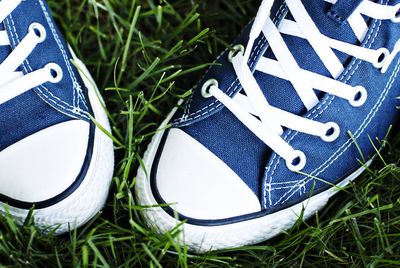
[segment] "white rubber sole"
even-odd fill
[[[181,228],[182,232],[178,239],[192,251],[200,253],[214,250],[232,248],[259,243],[276,236],[284,231],[289,229],[294,225],[302,214],[304,220],[309,218],[326,205],[330,197],[337,193],[340,188],[345,186],[360,175],[365,170],[364,166],[360,168],[336,186],[331,188],[289,208],[261,217],[250,220],[230,224],[215,226],[202,226],[185,223],[183,224],[178,220],[171,216],[158,206],[157,202],[152,193],[149,176],[155,156],[163,135],[164,131],[160,130],[153,138],[146,151],[143,159],[144,167],[140,167],[137,174],[136,185],[135,190],[138,203],[143,206],[154,206],[150,208],[143,209],[142,214],[148,226],[155,229],[158,233],[164,233],[174,228],[179,224],[182,224]],[[176,110],[175,108],[159,128],[164,129]],[[373,160],[369,160],[366,165],[368,166]]]
[[[63,200],[56,204],[46,208],[34,210],[33,214],[36,226],[45,231],[52,231],[56,228],[56,234],[65,233],[84,224],[97,214],[104,205],[108,195],[110,184],[112,179],[114,164],[113,141],[103,133],[100,129],[96,127],[94,141],[92,158],[86,175],[81,184],[73,193]],[[79,72],[89,92],[89,99],[93,109],[94,115],[99,124],[110,132],[110,126],[106,113],[101,103],[100,95],[91,76],[86,67],[80,60],[76,58],[75,54],[71,51],[75,62],[78,66]],[[15,220],[19,223],[23,223],[28,215],[29,210],[12,207],[0,202],[0,213],[4,214],[8,211]]]

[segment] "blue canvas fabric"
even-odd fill
[[[308,112],[305,116],[324,122],[332,121],[338,122],[342,130],[351,132],[353,136],[343,134],[335,141],[331,143],[325,143],[321,139],[289,130],[284,134],[285,140],[289,142],[293,147],[303,151],[307,156],[308,163],[303,171],[307,176],[288,171],[286,167],[282,168],[282,161],[276,154],[272,155],[266,168],[263,180],[263,188],[262,203],[265,208],[272,211],[278,210],[291,205],[306,198],[311,191],[318,192],[331,186],[325,182],[336,183],[360,166],[359,160],[367,159],[376,153],[373,142],[376,148],[381,148],[377,140],[384,139],[390,125],[396,123],[399,116],[398,108],[399,102],[397,98],[400,92],[398,74],[400,63],[399,57],[397,57],[386,74],[382,73],[370,64],[353,58],[338,80],[354,86],[363,85],[368,92],[368,100],[362,107],[352,108],[345,100],[326,95],[315,108]],[[389,21],[374,21],[366,38],[363,43],[364,46],[377,49],[381,47],[385,47],[392,51],[395,44],[400,38],[399,26]],[[361,149],[362,155],[358,151],[353,139]],[[393,5],[399,1],[391,1]]]
[[[11,47],[7,46],[2,46],[0,50],[0,62],[3,62],[6,57],[8,56],[11,51]],[[4,26],[1,22],[0,24],[0,31],[3,31],[4,30]]]
[[[22,2],[0,25],[0,30],[6,29],[11,46],[0,46],[0,64],[18,45],[28,33],[29,26],[33,23],[40,23],[46,30],[46,38],[44,42],[40,43],[18,69],[25,74],[42,68],[50,63],[56,63],[63,69],[63,79],[58,83],[45,83],[5,103],[0,106],[0,127],[2,134],[0,138],[0,150],[6,148],[12,144],[40,130],[61,122],[76,119],[89,121],[88,111],[90,111],[86,96],[87,92],[72,62],[72,57],[64,40],[53,20],[49,8],[44,0],[28,0]]]
[[[211,67],[193,90],[193,94],[173,120],[173,127],[181,129],[198,141],[226,163],[258,195],[265,212],[269,213],[288,207],[309,197],[311,193],[317,193],[330,187],[332,183],[337,183],[360,167],[359,160],[367,159],[374,154],[375,150],[371,142],[384,138],[390,125],[395,123],[399,115],[396,107],[400,104],[396,97],[400,95],[400,81],[397,77],[399,69],[399,54],[384,75],[370,63],[362,61],[336,51],[338,57],[346,68],[338,80],[354,86],[363,85],[368,92],[367,102],[361,107],[352,107],[347,101],[328,94],[319,93],[320,103],[308,112],[289,82],[256,71],[254,75],[269,103],[281,109],[323,122],[335,122],[341,127],[341,136],[332,143],[323,142],[320,138],[286,129],[282,137],[294,148],[303,151],[307,157],[306,167],[302,171],[309,176],[292,172],[288,170],[283,159],[273,152],[259,140],[244,126],[220,103],[214,98],[205,99],[201,96],[200,89],[204,82],[212,78],[218,80],[220,89],[232,97],[242,89],[231,64],[228,60],[228,50],[217,59],[218,66]],[[334,6],[324,1],[302,0],[308,12],[321,32],[327,36],[350,43],[376,49],[384,47],[392,51],[395,44],[400,38],[400,25],[389,21],[368,20],[369,32],[361,45],[347,22],[338,23],[332,16],[333,11],[345,18],[349,16],[348,12],[355,9],[360,0],[344,1],[339,0]],[[307,42],[296,37],[284,36],[284,39],[301,68],[309,70],[326,76],[330,75],[315,52]],[[253,69],[262,54],[270,58],[274,57],[264,37],[260,36],[256,41],[248,64]],[[276,1],[271,15],[277,25],[286,16],[290,16],[283,1]],[[234,43],[247,44],[250,25],[245,30]],[[400,0],[378,0],[379,3],[395,5]],[[351,132],[362,152],[361,156],[347,131]]]
[[[345,23],[358,6],[361,4],[362,0],[353,1],[343,0],[338,0],[329,10],[327,13],[328,16],[338,23],[341,24]]]

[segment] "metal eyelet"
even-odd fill
[[[306,163],[306,157],[304,153],[302,151],[296,150],[293,155],[291,159],[287,159],[286,161],[286,165],[289,170],[294,172],[302,170],[305,167]]]
[[[49,72],[49,79],[48,81],[52,83],[57,83],[61,81],[63,77],[63,72],[61,68],[58,64],[52,63],[50,63],[45,66],[45,67]]]
[[[203,85],[201,89],[201,95],[205,98],[209,98],[213,96],[210,92],[210,88],[213,86],[219,87],[218,86],[218,81],[215,79],[208,79]]]
[[[336,140],[339,137],[340,133],[340,129],[339,125],[334,122],[329,122],[325,124],[327,128],[323,136],[321,136],[321,139],[326,142],[332,142]]]
[[[374,67],[378,69],[381,69],[384,65],[387,59],[390,55],[390,51],[386,48],[383,48],[383,47],[376,50],[377,54],[377,56],[376,60],[373,64]]]
[[[395,5],[396,11],[394,14],[394,18],[391,19],[392,22],[396,23],[400,23],[400,3],[399,3]]]
[[[353,88],[355,89],[353,97],[349,102],[353,107],[359,107],[363,105],[367,99],[368,94],[366,89],[362,86],[357,86]]]
[[[32,23],[29,27],[29,32],[34,32],[38,39],[38,43],[39,43],[43,42],[46,38],[47,32],[46,34],[46,30],[42,24],[38,23]]]
[[[244,50],[245,50],[244,46],[240,44],[236,44],[238,45],[233,46],[233,49],[229,51],[228,58],[229,62],[232,62],[232,59],[239,53],[244,54]]]

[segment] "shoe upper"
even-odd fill
[[[19,207],[29,207],[34,203],[43,203],[60,195],[74,184],[79,183],[81,171],[87,163],[94,129],[89,116],[91,112],[87,89],[81,79],[68,46],[56,26],[46,2],[42,0],[0,0],[0,7],[0,85],[0,192],[0,201]]]
[[[249,24],[234,43],[235,53],[227,50],[218,57],[216,66],[211,67],[195,87],[192,95],[180,108],[171,120],[173,127],[165,132],[152,167],[151,176],[154,194],[160,203],[171,203],[182,216],[199,222],[214,223],[229,218],[233,221],[263,214],[268,214],[289,207],[331,187],[353,173],[382,147],[380,141],[386,137],[390,126],[396,123],[398,114],[400,79],[398,80],[400,47],[399,0],[370,1],[366,0],[289,1],[264,1],[254,23]],[[289,162],[283,157],[287,151],[300,153]],[[269,106],[263,111],[259,101],[265,97]],[[259,17],[266,11],[271,15],[260,23]],[[296,161],[304,162],[302,167],[295,169]],[[254,88],[259,88],[262,95],[258,95]],[[319,132],[315,126],[319,123],[321,127]],[[276,126],[276,121],[285,123]],[[315,95],[309,93],[312,88]]]

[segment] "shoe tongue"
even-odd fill
[[[307,111],[304,105],[290,82],[270,75],[255,71],[255,77],[263,90],[268,102],[273,106],[277,107],[295,114],[302,115]],[[347,23],[340,24],[332,19],[327,15],[327,11],[333,5],[322,0],[303,0],[302,2],[310,16],[318,28],[321,33],[329,37],[352,44],[356,44],[359,42],[355,34]],[[296,60],[300,68],[329,77],[332,77],[318,56],[306,39],[296,37],[287,35],[282,35],[289,49]],[[350,57],[344,53],[333,50],[344,66],[349,63]],[[269,48],[264,55],[267,58],[275,59],[272,50]],[[320,99],[324,94],[316,90],[314,90]],[[286,19],[294,20],[289,11]],[[358,0],[352,0],[356,3]]]
[[[1,46],[0,44],[0,64],[4,61],[11,52],[12,50],[10,45]],[[0,23],[0,32],[5,31],[4,24],[2,23]]]

